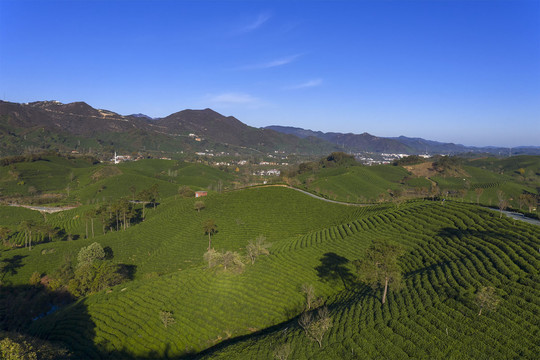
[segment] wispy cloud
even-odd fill
[[[264,69],[277,67],[281,66],[286,65],[293,62],[298,58],[301,56],[297,54],[298,55],[294,55],[286,57],[280,58],[267,62],[257,64],[247,65],[240,68],[240,69],[244,70],[255,69]]]
[[[206,100],[214,105],[226,106],[239,105],[245,105],[256,106],[262,103],[260,99],[251,95],[244,93],[228,92],[215,95],[208,95]]]
[[[272,17],[270,13],[260,13],[256,19],[245,25],[239,27],[236,32],[237,33],[241,34],[242,33],[247,33],[256,30],[266,23]]]
[[[299,89],[316,87],[321,85],[323,81],[321,80],[323,79],[313,79],[306,82],[295,85],[293,85],[286,88],[291,89]]]

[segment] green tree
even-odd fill
[[[355,261],[358,273],[360,279],[366,282],[376,288],[381,286],[384,288],[382,304],[385,303],[388,290],[391,284],[394,288],[399,288],[401,284],[401,270],[398,263],[398,258],[403,254],[403,250],[400,246],[391,243],[385,240],[375,240],[372,245],[368,248],[364,259]]]
[[[99,243],[95,242],[90,245],[86,247],[81,248],[78,254],[77,258],[79,266],[87,264],[91,264],[94,260],[100,260],[105,258],[105,252],[102,246]]]
[[[11,231],[12,230],[4,226],[0,226],[0,240],[4,246],[10,246],[11,248],[11,243],[9,240],[9,235]]]
[[[11,360],[37,360],[38,358],[36,353],[34,349],[30,343],[23,341],[17,342],[9,338],[6,338],[0,341],[0,359]]]
[[[203,224],[203,230],[205,234],[208,234],[209,240],[208,251],[211,247],[211,236],[214,235],[217,231],[217,225],[216,225],[214,220],[212,219],[207,219]]]
[[[201,212],[199,211],[205,208],[205,205],[203,201],[196,201],[194,204],[194,209],[198,211],[196,212]]]

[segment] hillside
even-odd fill
[[[457,357],[477,357],[482,354],[491,358],[518,357],[531,359],[539,346],[534,340],[540,325],[536,316],[540,292],[538,277],[540,227],[506,219],[491,211],[463,203],[420,201],[406,202],[398,208],[390,204],[362,208],[328,203],[286,188],[268,187],[212,195],[204,199],[205,207],[200,213],[193,210],[194,199],[168,198],[155,209],[148,208],[147,220],[122,231],[114,231],[94,238],[35,245],[31,251],[22,248],[2,252],[2,263],[11,264],[13,271],[3,271],[4,294],[17,293],[35,271],[52,276],[68,253],[75,254],[83,247],[95,241],[112,250],[113,261],[133,269],[132,280],[82,299],[27,325],[24,332],[53,341],[61,341],[79,358],[177,358],[187,354],[204,358],[271,358],[279,346],[288,345],[292,358]],[[354,261],[362,257],[375,239],[391,239],[404,247],[405,253],[399,262],[405,281],[402,291],[390,291],[387,304],[380,305],[382,289],[371,290],[358,280]],[[201,225],[207,219],[214,219],[219,228],[211,241],[216,250],[245,253],[248,242],[263,234],[271,245],[269,255],[259,257],[253,265],[245,260],[241,270],[208,269],[202,258],[209,241]],[[300,289],[304,283],[310,283],[329,310],[333,325],[325,335],[321,348],[304,334],[297,321],[305,304],[305,298]],[[502,301],[498,309],[478,316],[473,294],[482,286],[494,286]],[[159,319],[163,310],[172,314],[175,323],[165,327]],[[74,220],[77,209],[57,216]]]
[[[206,165],[172,160],[145,159],[133,162],[126,162],[116,165],[105,163],[99,163],[95,159],[86,157],[62,157],[55,155],[44,155],[33,161],[22,161],[0,167],[0,201],[9,202],[44,204],[50,203],[63,204],[94,204],[117,199],[121,197],[134,197],[133,191],[138,192],[157,183],[162,197],[166,197],[177,194],[179,186],[190,186],[193,190],[210,189],[218,189],[218,185],[224,189],[230,188],[236,180],[236,176]]]
[[[358,163],[346,166],[324,167],[314,162],[301,164],[296,171],[290,173],[289,183],[327,198],[352,203],[373,203],[383,201],[393,201],[398,203],[406,199],[432,197],[486,205],[492,207],[498,207],[502,199],[506,201],[506,207],[531,212],[531,216],[539,216],[531,209],[536,209],[540,193],[540,156],[526,156],[522,155],[504,159],[490,158],[467,160],[459,158],[445,157],[427,160],[420,159],[418,164],[406,165],[406,158],[401,166],[399,161],[394,165],[363,166]]]
[[[0,144],[0,156],[21,154],[26,150],[46,149],[67,152],[75,151],[110,157],[113,151],[132,152],[142,152],[162,156],[166,154],[177,158],[184,152],[191,154],[208,149],[212,149],[217,152],[252,154],[282,151],[309,154],[322,154],[334,150],[335,146],[318,138],[302,139],[270,130],[253,128],[232,117],[226,117],[209,109],[201,110],[184,110],[161,119],[153,120],[146,116],[134,115],[123,116],[108,110],[96,109],[83,102],[65,104],[55,101],[44,101],[22,104],[0,101],[0,135],[3,140]]]

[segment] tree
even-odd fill
[[[233,266],[238,269],[240,269],[244,267],[240,254],[236,252],[230,251],[228,251],[223,254],[221,258],[221,262],[225,271],[229,267],[233,267]]]
[[[190,198],[194,197],[195,194],[193,190],[187,186],[185,185],[181,186],[180,186],[178,190],[178,194],[182,197],[186,198]]]
[[[494,311],[497,307],[500,301],[496,293],[495,288],[491,287],[484,287],[479,289],[476,295],[475,301],[479,308],[479,317],[482,313],[483,309],[489,310],[490,311]]]
[[[355,262],[358,272],[359,278],[370,284],[374,287],[382,286],[384,289],[382,303],[385,304],[389,284],[395,288],[399,288],[401,284],[401,270],[398,263],[398,259],[403,253],[403,249],[397,245],[384,240],[375,240],[372,245],[368,248],[365,258]]]
[[[204,260],[208,263],[208,267],[211,268],[219,264],[223,254],[222,254],[214,249],[212,248],[207,250],[207,251],[203,256]]]
[[[129,189],[132,194],[132,201],[135,201],[136,187],[135,185],[131,185],[129,188]]]
[[[90,245],[86,247],[81,248],[78,255],[77,259],[79,263],[79,266],[92,263],[95,260],[100,260],[105,258],[105,252],[102,246],[99,243],[95,242]]]
[[[324,308],[319,308],[315,317],[314,318],[310,312],[306,312],[301,315],[299,319],[299,324],[304,330],[307,336],[318,343],[320,348],[322,345],[322,340],[325,334],[332,326],[332,320],[329,315],[328,307],[322,307]]]
[[[196,201],[194,204],[194,209],[198,211],[196,212],[201,212],[199,211],[205,208],[205,205],[203,201]]]
[[[11,246],[11,242],[9,240],[9,235],[11,231],[12,230],[4,226],[0,226],[0,240],[4,246]]]
[[[508,205],[508,201],[506,198],[505,193],[500,190],[498,190],[497,193],[498,202],[498,206],[500,211],[500,218],[502,218],[502,213],[506,208]]]
[[[477,203],[479,206],[479,200],[484,191],[484,189],[479,187],[475,189],[475,191],[477,199]]]
[[[247,256],[251,261],[252,265],[254,263],[256,258],[261,255],[268,255],[269,253],[268,248],[271,244],[266,243],[266,237],[260,234],[255,240],[250,241],[246,247]]]
[[[291,347],[289,343],[285,343],[285,344],[280,345],[275,348],[273,354],[276,359],[281,360],[287,360],[290,355],[291,351]]]
[[[208,251],[211,247],[211,236],[215,234],[217,231],[217,225],[216,225],[214,220],[212,219],[207,219],[203,224],[203,229],[205,234],[208,234],[209,240]]]
[[[315,299],[315,290],[312,284],[305,283],[301,285],[301,290],[304,295],[305,295],[306,301],[306,310],[310,310],[312,304]]]
[[[165,328],[175,323],[175,320],[173,316],[172,312],[166,311],[160,311],[160,319],[162,323],[163,323]]]

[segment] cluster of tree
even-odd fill
[[[291,178],[301,174],[311,172],[315,172],[322,168],[339,167],[359,166],[361,164],[357,162],[353,155],[350,155],[343,152],[334,152],[329,155],[323,158],[318,161],[304,162],[299,164],[297,168],[287,171],[282,172],[283,177],[287,177]]]
[[[75,157],[71,155],[65,155],[55,151],[44,151],[37,153],[32,153],[21,155],[17,155],[0,158],[0,166],[5,166],[18,163],[27,162],[33,162],[43,160],[47,157],[51,157],[53,156],[58,157],[62,157],[68,159],[74,159]],[[76,158],[81,158],[87,161],[92,164],[96,164],[100,161],[93,156],[85,155],[83,156],[79,156]]]
[[[434,162],[433,163],[433,168],[437,171],[442,172],[459,167],[463,162],[463,159],[459,157],[451,156],[437,156]]]
[[[224,270],[230,269],[231,270],[241,271],[245,265],[245,262],[250,261],[252,265],[260,255],[265,255],[269,254],[268,248],[272,245],[266,242],[266,237],[259,235],[255,240],[251,240],[246,247],[246,261],[237,251],[230,251],[220,252],[211,247],[211,243],[209,241],[209,246],[203,257],[209,268],[213,268],[217,266],[223,266]],[[212,233],[217,232],[217,227],[212,219],[204,223],[204,230],[209,236],[209,240]]]
[[[24,247],[30,250],[32,249],[32,244],[42,243],[47,241],[51,241],[60,233],[60,229],[46,223],[40,223],[38,224],[29,220],[24,220],[19,223],[17,232],[23,234],[24,238]],[[0,226],[0,240],[3,246],[10,247],[17,245],[10,240],[15,235],[10,228],[4,226]]]
[[[90,245],[81,249],[78,253],[76,267],[72,266],[71,259],[67,258],[64,264],[49,276],[47,280],[49,289],[54,290],[66,290],[75,297],[82,297],[102,290],[121,283],[129,279],[129,267],[120,264],[116,264],[111,261],[112,257],[112,251],[108,248],[103,248],[99,243],[95,242]]]
[[[426,161],[425,159],[417,155],[410,155],[394,161],[393,164],[395,166],[403,166],[414,165],[422,163]]]
[[[11,360],[42,360],[65,359],[70,359],[73,357],[68,350],[59,346],[40,339],[12,332],[0,332],[0,355],[0,359]]]
[[[211,247],[203,256],[204,260],[208,263],[209,268],[213,268],[220,265],[223,266],[224,270],[230,270],[241,271],[245,265],[242,259],[242,256],[237,252],[231,251],[220,252]]]

